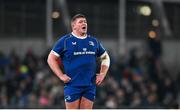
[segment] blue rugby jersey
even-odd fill
[[[73,86],[88,86],[93,85],[95,84],[96,72],[96,58],[101,56],[105,51],[105,50],[99,41],[95,38],[89,35],[84,39],[80,39],[76,37],[71,34],[67,34],[59,39],[54,46],[52,50],[58,54],[59,54],[63,63],[64,67],[65,74],[67,74],[70,78],[71,76],[71,81],[67,83],[66,84],[66,85]]]

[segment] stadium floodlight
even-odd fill
[[[149,37],[153,39],[154,38],[157,36],[156,32],[152,30],[151,31],[150,30],[148,34],[149,36]]]
[[[152,21],[152,25],[155,27],[158,27],[159,25],[159,21],[157,19],[153,19]]]
[[[144,16],[150,16],[151,14],[151,10],[150,6],[144,5],[142,6],[140,6],[138,11],[139,11],[140,14]]]
[[[57,11],[53,11],[52,14],[52,18],[54,19],[58,19],[60,17],[60,13]]]

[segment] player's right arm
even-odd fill
[[[64,36],[62,37],[58,40],[49,54],[48,57],[47,61],[49,66],[50,66],[51,69],[58,77],[59,78],[65,83],[69,82],[71,79],[71,78],[67,76],[67,75],[63,73],[59,65],[57,59],[58,61],[61,54],[65,48],[64,43],[65,45],[65,40],[67,36]]]
[[[48,56],[47,63],[48,61],[48,64],[53,72],[59,77],[57,78],[59,78],[65,83],[69,82],[71,79],[71,78],[67,76],[67,75],[63,73],[59,66],[58,62],[56,61],[60,58],[59,57],[55,55],[53,51],[51,51]]]

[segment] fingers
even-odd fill
[[[104,78],[100,76],[102,75],[97,74],[96,79],[96,85],[100,85],[102,83],[103,79]]]
[[[96,80],[96,85],[100,85],[102,81],[100,81]]]
[[[64,82],[64,83],[68,83],[71,79],[72,78],[68,77],[67,78]]]
[[[70,77],[65,74],[64,74],[63,78],[63,82],[66,83],[67,83],[72,79]]]
[[[71,80],[71,78],[65,74],[65,77],[68,79],[66,80]]]
[[[64,83],[68,83],[71,79],[72,78],[68,78],[64,80]]]

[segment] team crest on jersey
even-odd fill
[[[89,41],[89,45],[90,45],[94,46],[94,42],[93,41]]]
[[[76,42],[72,42],[72,45],[76,45],[77,43]]]

